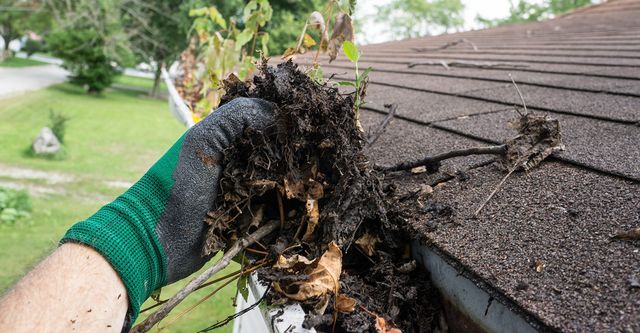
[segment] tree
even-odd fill
[[[125,23],[125,29],[129,32],[132,49],[138,60],[150,64],[155,64],[154,83],[150,95],[156,96],[160,82],[161,66],[169,66],[186,47],[188,39],[188,32],[184,25],[184,20],[181,16],[182,12],[183,0],[143,0],[134,2],[128,9],[132,19]]]
[[[464,25],[464,20],[462,14],[464,7],[461,0],[392,0],[388,5],[378,6],[378,13],[375,18],[379,21],[390,22],[390,28],[395,37],[402,38],[412,38],[432,34],[436,30],[441,29],[447,32],[451,29],[460,28]]]
[[[63,67],[67,68],[72,74],[72,82],[86,86],[89,93],[99,93],[109,86],[122,67],[132,64],[133,56],[129,44],[129,37],[125,32],[122,26],[122,21],[131,18],[125,9],[129,3],[125,0],[80,0],[63,2],[54,0],[49,0],[47,5],[56,21],[56,26],[54,31],[47,39],[49,47],[54,56],[64,59]]]
[[[592,0],[548,0],[541,4],[534,3],[524,0],[519,0],[516,4],[511,0],[510,1],[510,12],[508,17],[497,19],[487,19],[479,16],[475,19],[485,26],[489,27],[507,25],[516,23],[537,21],[581,7],[592,4]]]
[[[8,45],[11,41],[22,37],[28,29],[33,31],[40,32],[47,30],[50,25],[50,18],[47,11],[43,10],[41,1],[35,0],[0,0],[0,36],[2,36],[5,42],[5,54],[0,54],[0,59],[7,57],[12,56],[12,52],[8,49]]]

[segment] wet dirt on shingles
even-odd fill
[[[391,200],[392,195],[383,191],[378,174],[373,170],[362,151],[364,139],[355,122],[353,94],[342,95],[334,88],[313,82],[291,62],[279,64],[276,68],[267,66],[265,60],[250,84],[232,79],[226,80],[223,104],[238,97],[262,98],[275,104],[275,124],[263,131],[247,129],[240,140],[224,152],[224,171],[220,183],[220,194],[206,221],[210,224],[203,253],[209,254],[222,250],[231,242],[265,221],[284,219],[283,227],[278,232],[262,240],[271,257],[301,255],[311,259],[320,257],[331,242],[335,242],[343,253],[339,292],[356,299],[358,305],[353,312],[337,313],[336,332],[376,332],[374,313],[404,332],[430,332],[435,328],[439,309],[438,297],[425,272],[419,268],[406,271],[402,266],[410,262],[409,238],[401,230],[402,217]],[[311,299],[300,303],[308,314],[304,324],[321,332],[333,330],[334,311],[333,296],[323,309],[318,309],[319,299]],[[271,267],[259,269],[259,277],[266,282],[294,281],[308,279],[304,274],[291,275]],[[354,242],[367,233],[377,239],[374,252],[369,255]],[[308,208],[308,200],[315,200],[320,208],[317,227],[313,228]],[[285,303],[287,298],[272,291],[268,299],[272,303]]]

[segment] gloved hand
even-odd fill
[[[213,204],[217,194],[223,150],[233,144],[247,127],[262,129],[273,123],[273,104],[260,99],[238,98],[221,107],[186,132],[148,171],[140,180],[114,201],[101,208],[97,213],[86,220],[75,224],[66,234],[60,243],[73,242],[83,243],[95,249],[105,257],[119,274],[128,292],[129,304],[129,315],[125,323],[131,324],[135,321],[141,305],[154,290],[183,278],[198,270],[209,259],[201,256],[203,243],[204,217]]]

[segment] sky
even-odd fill
[[[465,30],[473,29],[481,27],[474,21],[477,14],[489,19],[505,17],[509,12],[509,0],[461,0],[465,6],[464,14],[465,22]],[[359,43],[363,44],[383,42],[391,39],[391,36],[386,32],[387,28],[383,22],[376,22],[371,19],[366,19],[361,21],[363,22],[362,32],[357,37]],[[359,0],[356,12],[356,19],[364,17],[367,18],[373,17],[377,11],[376,6],[383,5],[390,2],[388,0]]]

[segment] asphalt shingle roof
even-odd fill
[[[428,226],[428,216],[414,224],[422,238],[472,275],[480,278],[483,286],[508,298],[517,308],[550,329],[566,332],[640,332],[640,290],[630,288],[629,278],[640,278],[640,242],[611,241],[612,234],[640,225],[640,0],[616,0],[578,10],[552,20],[497,28],[363,46],[360,67],[372,66],[366,106],[362,116],[365,129],[377,126],[386,111],[384,104],[397,103],[397,116],[377,143],[367,151],[375,163],[388,164],[455,149],[505,141],[515,133],[506,124],[516,115],[514,105],[522,104],[507,74],[512,74],[524,96],[530,111],[544,113],[560,121],[566,150],[529,172],[514,174],[476,219],[471,214],[505,174],[492,165],[477,166],[489,157],[459,158],[443,163],[443,173],[449,175],[463,170],[467,177],[455,177],[436,189],[433,200],[453,207],[455,223],[440,224],[434,231]],[[352,65],[341,56],[330,65],[325,57],[320,61],[326,74],[336,73],[339,79],[353,78]],[[398,179],[405,191],[441,182],[444,177],[422,174]],[[444,68],[438,61],[458,61],[499,64],[499,68],[456,67]],[[541,260],[547,266],[540,274],[530,267],[532,260]],[[475,44],[462,43],[443,49],[445,45],[463,39]],[[296,61],[301,64],[310,64],[312,57],[304,56]],[[409,67],[418,61],[429,61],[435,64]]]

